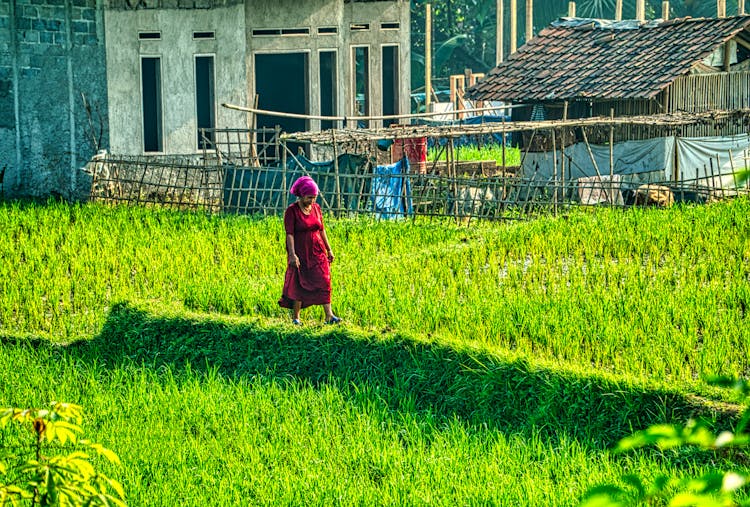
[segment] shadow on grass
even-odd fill
[[[595,448],[608,447],[634,430],[662,422],[683,422],[701,408],[684,396],[672,392],[644,390],[590,378],[568,377],[552,371],[533,367],[522,361],[507,363],[484,353],[459,351],[442,345],[420,343],[399,336],[389,337],[365,336],[340,327],[321,330],[286,326],[266,327],[245,323],[233,324],[217,321],[169,317],[152,314],[127,304],[120,304],[113,307],[101,334],[90,341],[77,342],[63,349],[74,357],[112,367],[133,362],[155,368],[166,366],[179,372],[189,364],[192,372],[212,368],[228,378],[262,376],[268,379],[308,383],[313,386],[334,382],[355,404],[366,401],[386,404],[393,413],[406,413],[438,423],[458,419],[477,430],[492,429],[515,434],[536,433],[551,440],[567,435]],[[367,393],[377,400],[362,400],[362,392]]]

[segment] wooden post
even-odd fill
[[[514,54],[516,52],[517,46],[517,0],[510,0],[510,54]]]
[[[738,0],[738,15],[744,15],[745,13],[745,0]]]
[[[613,182],[614,170],[614,108],[610,108],[610,118],[609,141],[609,166],[610,182]]]
[[[562,202],[564,202],[566,197],[565,189],[566,181],[566,168],[565,149],[566,137],[567,139],[566,131],[566,127],[561,128],[561,176]],[[563,121],[567,121],[568,117],[568,101],[565,101],[563,107]]]
[[[504,0],[496,0],[496,66],[503,62],[504,58],[503,51],[504,53]]]
[[[636,3],[636,19],[639,21],[645,21],[645,0],[637,0]]]
[[[450,137],[448,140],[448,144],[446,152],[447,170],[450,177],[452,173],[452,186],[454,198],[453,208],[454,218],[458,224],[459,219],[458,216],[458,197],[457,174],[457,169],[455,161],[454,142],[454,138]]]
[[[526,0],[526,37],[525,41],[527,42],[533,38],[533,0]]]
[[[669,0],[663,0],[662,3],[662,19],[666,21],[667,19],[668,21],[669,17],[670,5]]]
[[[722,18],[726,17],[726,0],[717,0],[717,16],[718,18]]]
[[[432,39],[431,34],[432,30],[431,9],[431,4],[427,3],[425,6],[426,11],[425,14],[425,93],[425,112],[431,112],[431,101],[432,87],[431,83],[432,79],[431,73],[432,53]]]
[[[558,172],[556,150],[556,132],[554,128],[552,130],[552,143],[553,165],[553,180],[554,184],[553,205],[554,214],[557,215],[558,209]]]
[[[599,184],[602,191],[603,191],[608,202],[614,201],[610,198],[611,190],[606,190],[603,182],[601,173],[588,140],[586,132],[585,127],[581,127],[582,136],[589,155],[593,165],[595,169],[596,174],[599,179]],[[609,184],[611,185],[611,181]]]
[[[615,20],[618,21],[622,20],[622,0],[616,0],[615,11]]]
[[[338,157],[335,134],[335,129],[332,129],[331,131],[333,154],[334,175],[335,179],[336,207],[335,215],[340,216],[342,207],[341,204],[341,198],[340,177],[339,172]]]
[[[250,149],[251,165],[254,167],[259,167],[260,165],[257,150],[257,114],[253,113],[251,115],[251,121],[252,136],[250,140]],[[254,98],[254,103],[253,108],[256,109],[258,108],[259,100],[259,96],[257,93]],[[241,158],[242,158],[242,149],[240,145],[239,149]]]
[[[729,41],[726,41],[724,45],[723,68],[724,72],[729,72],[731,68],[731,47]],[[727,82],[729,79],[727,76]]]
[[[287,177],[287,150],[285,142],[282,148],[282,199],[282,211],[286,210],[288,206],[288,200]]]
[[[501,143],[502,151],[502,162],[503,172],[505,172],[506,161],[505,132],[505,116],[503,113],[502,122],[502,139]]]
[[[572,18],[576,17],[576,5],[575,1],[569,1],[568,6],[568,17]]]

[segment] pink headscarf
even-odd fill
[[[291,186],[290,193],[298,197],[309,196],[314,195],[318,195],[319,189],[316,183],[311,177],[307,176],[302,176],[295,181]]]

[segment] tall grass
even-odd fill
[[[455,158],[461,161],[480,161],[495,160],[498,165],[502,165],[504,160],[506,166],[519,166],[521,161],[521,154],[520,149],[516,147],[506,146],[504,151],[501,144],[488,144],[480,146],[471,144],[469,145],[456,146],[454,154]],[[444,148],[438,147],[428,149],[427,159],[433,162],[437,160],[445,160],[445,152]]]
[[[334,268],[334,306],[352,325],[371,330],[393,330],[484,346],[586,372],[595,371],[658,381],[690,382],[707,374],[749,374],[750,330],[746,320],[750,294],[750,225],[748,200],[738,200],[725,205],[662,210],[602,210],[519,224],[481,224],[466,229],[447,222],[375,223],[366,219],[331,221],[328,231],[338,258]],[[281,222],[274,218],[220,217],[133,208],[104,208],[96,206],[34,206],[6,205],[0,212],[0,244],[2,291],[0,302],[0,330],[11,335],[36,335],[64,342],[93,335],[102,327],[114,302],[152,300],[167,304],[178,303],[192,310],[286,320],[286,313],[276,305],[285,271]],[[319,322],[315,309],[303,314],[308,323]]]
[[[41,405],[53,399],[80,403],[92,417],[85,434],[120,454],[125,468],[106,472],[124,481],[131,505],[439,504],[572,505],[586,488],[634,472],[647,477],[666,472],[681,474],[721,464],[722,456],[645,452],[634,457],[612,458],[604,449],[619,438],[650,423],[682,419],[695,412],[716,410],[690,393],[730,402],[701,383],[703,374],[749,374],[747,310],[750,296],[750,201],[738,200],[725,204],[657,210],[599,210],[525,223],[458,226],[450,222],[374,222],[366,219],[327,221],[334,252],[334,307],[346,320],[344,327],[325,327],[319,309],[304,310],[302,330],[288,325],[288,315],[277,306],[285,262],[281,220],[82,205],[5,203],[0,208],[0,405]]]

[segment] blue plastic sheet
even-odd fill
[[[413,214],[412,198],[410,180],[405,176],[409,171],[409,164],[408,159],[404,158],[398,162],[390,165],[375,166],[375,176],[372,181],[372,192],[373,214],[378,219],[398,219]]]

